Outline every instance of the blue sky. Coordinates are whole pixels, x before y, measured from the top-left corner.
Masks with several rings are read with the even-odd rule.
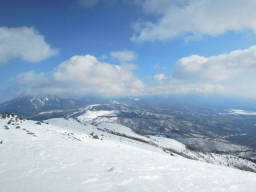
[[[227,95],[256,98],[256,93],[253,89],[255,80],[253,71],[256,70],[255,38],[256,24],[253,18],[256,5],[253,0],[244,1],[240,0],[227,0],[223,1],[203,0],[196,1],[190,0],[101,0],[64,0],[60,1],[18,0],[3,0],[0,4],[0,53],[0,96],[0,100],[24,94],[40,94],[79,95],[97,94],[105,96],[118,96],[179,93],[187,94],[191,93]],[[239,53],[231,51],[241,50]]]

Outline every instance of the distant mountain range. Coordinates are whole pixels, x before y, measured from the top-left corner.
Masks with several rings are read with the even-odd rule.
[[[130,128],[137,133],[145,135],[163,136],[169,138],[175,139],[187,145],[202,151],[213,152],[221,154],[231,154],[245,158],[256,159],[256,116],[245,114],[253,114],[253,112],[247,113],[243,112],[242,114],[229,112],[236,107],[241,110],[232,110],[235,111],[240,111],[247,108],[254,109],[253,105],[247,106],[248,102],[243,102],[233,101],[227,102],[223,105],[215,100],[211,103],[201,98],[191,97],[190,99],[186,97],[131,97],[110,99],[106,99],[97,97],[71,98],[62,98],[55,96],[25,96],[0,104],[0,113],[7,112],[15,113],[27,118],[39,121],[54,118],[74,118],[83,123],[89,123],[95,125],[99,123],[106,122],[116,123]]]
[[[27,118],[38,119],[45,119],[55,117],[60,117],[73,111],[77,109],[82,106],[92,104],[96,102],[101,103],[105,100],[103,99],[96,99],[92,97],[80,98],[81,99],[67,98],[63,98],[55,96],[27,96],[19,97],[9,101],[0,104],[0,113],[7,112],[12,112]]]

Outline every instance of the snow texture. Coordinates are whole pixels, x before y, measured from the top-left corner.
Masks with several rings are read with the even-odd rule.
[[[251,115],[255,116],[256,114],[256,112],[251,111],[247,111],[238,109],[233,109],[229,111],[229,114],[238,115]]]
[[[86,191],[109,192],[118,192],[122,191],[129,192],[141,192],[145,191],[150,192],[166,192],[170,191],[175,192],[214,192],[225,192],[229,191],[236,192],[254,192],[256,187],[256,175],[253,173],[230,168],[187,159],[177,155],[171,156],[161,150],[157,147],[149,145],[123,137],[111,134],[101,129],[110,129],[113,131],[119,131],[131,136],[143,138],[145,136],[140,136],[133,133],[125,127],[111,126],[111,124],[102,124],[98,127],[82,124],[73,119],[54,119],[47,121],[48,124],[27,120],[23,120],[12,118],[0,119],[0,140],[3,142],[0,145],[0,192],[15,192],[19,191],[24,192],[55,192],[59,191],[64,192],[82,192]],[[184,145],[174,140],[169,140],[165,138],[159,138],[155,137],[151,138],[145,137],[145,140],[152,140],[161,145],[167,147],[172,147],[180,151],[186,150]],[[100,138],[96,139],[92,135],[96,135]]]

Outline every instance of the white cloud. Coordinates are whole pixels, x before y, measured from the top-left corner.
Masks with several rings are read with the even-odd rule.
[[[29,72],[22,73],[17,75],[15,81],[16,81],[22,86],[26,86],[28,85],[32,87],[36,87],[34,86],[40,87],[41,85],[46,83],[46,84],[50,82],[50,80],[46,74],[44,73],[38,73],[38,74],[33,71],[27,71]]]
[[[116,59],[122,62],[127,62],[135,60],[137,58],[136,54],[132,51],[112,51],[114,52],[110,52],[110,56],[114,59]]]
[[[31,71],[18,75],[15,79],[18,94],[19,90],[28,94],[48,94],[78,96],[90,94],[98,94],[104,96],[122,96],[141,95],[160,94],[183,93],[218,94],[232,96],[240,96],[252,98],[256,99],[256,91],[255,87],[256,81],[256,45],[247,49],[237,50],[224,54],[208,57],[194,55],[182,58],[178,60],[175,68],[172,73],[172,75],[168,77],[161,73],[154,76],[154,79],[160,83],[159,85],[150,87],[143,84],[133,73],[135,65],[114,65],[109,63],[101,62],[95,57],[90,55],[80,56],[74,56],[60,64],[55,70],[49,73],[36,73]]]
[[[99,94],[103,96],[139,95],[144,88],[144,84],[138,79],[133,75],[133,71],[136,67],[132,65],[113,65],[108,63],[100,62],[94,56],[88,55],[84,56],[74,56],[68,60],[62,63],[52,72],[48,74],[43,73],[37,74],[33,72],[29,72],[21,74],[16,77],[16,83],[18,87],[22,87],[22,89],[26,91],[27,94],[41,94],[39,93],[47,94],[78,95],[95,94]],[[24,81],[20,81],[21,78]]]
[[[255,87],[256,81],[256,46],[249,47],[251,48],[240,50],[236,50],[229,53],[209,57],[205,57],[197,55],[193,55],[188,57],[181,58],[177,63],[176,67],[173,72],[171,77],[166,78],[163,85],[156,87],[152,88],[151,92],[156,92],[160,94],[165,93],[192,93],[215,94],[229,95],[256,98],[256,91]]]
[[[256,73],[256,45],[249,48],[242,50],[236,50],[231,52],[227,54],[217,55],[218,56],[205,57],[197,55],[193,55],[189,57],[181,58],[178,62],[177,67],[174,72],[173,77],[177,79],[180,79],[188,81],[198,82],[209,82],[214,83],[230,81],[234,80],[237,78],[241,78],[241,76],[245,76],[251,73]]]
[[[55,49],[52,49],[49,44],[45,41],[44,37],[32,28],[28,27],[9,28],[5,27],[0,27],[0,65],[7,62],[9,60],[17,58],[30,62],[39,62],[57,54],[59,52]]]
[[[144,10],[145,11],[149,13],[155,13],[161,15],[164,13],[162,12],[166,12],[168,11],[170,7],[181,6],[183,6],[190,2],[190,0],[136,0],[134,1],[138,3],[136,4],[140,4]]]
[[[167,83],[160,86],[150,87],[147,90],[147,94],[159,95],[166,94],[187,94],[191,93],[202,94],[224,94],[223,89],[225,88],[221,85],[217,84],[197,83],[190,83],[186,82],[186,83],[179,81],[170,78],[170,81]]]
[[[154,80],[160,83],[162,83],[166,78],[167,77],[163,74],[158,74],[154,75]]]
[[[249,29],[256,34],[256,22],[254,18],[256,17],[256,1],[254,0],[212,0],[142,0],[138,0],[141,4],[144,10],[148,13],[155,14],[158,18],[155,22],[149,21],[137,22],[135,25],[136,32],[131,39],[134,41],[149,41],[170,39],[182,35],[207,35],[216,36],[229,31],[240,31],[245,29]]]

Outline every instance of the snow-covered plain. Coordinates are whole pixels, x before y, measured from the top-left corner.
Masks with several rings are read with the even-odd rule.
[[[254,192],[256,187],[256,174],[222,166],[214,165],[203,162],[186,159],[177,155],[172,156],[156,147],[148,145],[102,131],[104,128],[119,131],[117,126],[112,129],[111,124],[102,124],[98,127],[89,124],[84,125],[74,120],[54,119],[48,121],[49,124],[42,123],[42,124],[27,120],[14,120],[10,122],[10,118],[0,119],[0,140],[4,142],[0,146],[0,191],[3,192],[59,192],[109,191],[114,192],[141,192],[145,191],[152,192],[184,192],[226,191],[249,192]],[[186,149],[183,145],[173,140],[160,139],[156,137],[152,138],[147,138],[144,140],[153,140],[160,145],[176,147],[181,151]],[[123,126],[120,131],[132,137],[137,135]],[[97,135],[100,139],[93,139],[93,135]]]

